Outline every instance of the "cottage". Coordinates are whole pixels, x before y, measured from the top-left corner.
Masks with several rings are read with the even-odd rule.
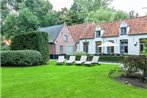
[[[85,28],[79,37],[79,44],[78,46],[79,50],[77,51],[83,51],[90,54],[102,54],[100,53],[109,54],[114,54],[112,53],[121,54],[137,55],[141,54],[141,53],[145,47],[146,41],[142,41],[142,40],[147,38],[147,16],[142,16],[144,17],[140,17],[132,19],[127,19],[113,22],[101,23],[93,23],[87,24]],[[105,42],[112,42],[118,45],[117,47],[105,47],[107,48],[97,47],[100,45]],[[75,35],[73,36],[78,36],[76,35]]]
[[[74,41],[75,42],[72,35],[71,34],[66,24],[65,23],[61,25],[50,26],[50,27],[41,28],[38,30],[45,32],[47,32],[49,36],[49,45],[51,58],[55,58],[56,55],[63,54],[71,54],[69,55],[73,54],[74,50],[74,43],[75,45]]]
[[[79,45],[80,37],[85,29],[87,25],[88,24],[76,24],[78,25],[68,26],[68,27],[72,35],[75,42],[74,41],[75,45],[74,43],[75,49],[74,47],[74,52],[80,51],[79,48],[80,46]]]

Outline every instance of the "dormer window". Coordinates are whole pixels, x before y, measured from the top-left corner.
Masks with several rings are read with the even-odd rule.
[[[101,35],[101,31],[99,30],[97,31],[96,32],[96,37],[100,37]]]
[[[121,35],[126,35],[127,34],[126,30],[127,32],[126,27],[121,27]]]
[[[101,27],[98,25],[95,29],[95,37],[97,38],[102,36],[102,32],[103,32]]]
[[[129,30],[129,28],[127,27],[129,27],[127,23],[124,21],[122,21],[120,25],[120,30],[119,28],[120,32],[120,35],[124,35],[128,34]]]

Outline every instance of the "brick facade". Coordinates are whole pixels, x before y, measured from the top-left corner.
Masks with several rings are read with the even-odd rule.
[[[57,37],[55,42],[56,46],[55,49],[56,47],[55,51],[56,49],[56,53],[54,54],[66,54],[66,47],[69,45],[73,45],[74,46],[75,42],[74,44],[74,40],[66,24],[65,23],[59,34]],[[63,45],[63,53],[60,53],[60,45]],[[67,40],[65,43],[64,39],[64,35],[67,35]],[[74,47],[74,48],[75,48],[76,47]]]

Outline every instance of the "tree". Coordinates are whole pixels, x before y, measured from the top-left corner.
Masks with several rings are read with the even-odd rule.
[[[54,17],[52,10],[52,4],[47,0],[27,0],[24,2],[24,6],[30,10],[33,14],[37,16],[40,22],[40,26],[42,27],[47,26],[51,25],[49,24],[54,25],[50,23],[48,24],[44,24],[45,20],[50,20],[54,18],[53,17],[51,18],[50,16],[49,19],[47,19],[46,15],[47,17],[50,13],[52,17],[53,14]]]
[[[95,11],[90,11],[84,21],[87,22],[109,22],[121,19],[125,19],[128,18],[128,14],[122,11],[118,11],[108,8],[105,9],[101,8]]]
[[[48,13],[44,16],[43,17],[42,23],[44,23],[40,26],[43,27],[50,26],[58,24],[61,24],[61,20],[59,20],[60,13],[55,11]],[[63,23],[63,22],[62,21],[62,23]]]
[[[60,16],[59,14],[60,18],[59,16],[59,22],[58,23],[60,24],[65,22],[68,24],[66,25],[79,24],[84,22],[84,18],[81,14],[81,10],[80,6],[79,6],[75,3],[74,3],[69,10],[66,8],[62,8],[61,12],[60,10],[59,12]]]
[[[10,38],[17,34],[24,33],[28,33],[26,32],[37,30],[39,26],[39,24],[38,17],[37,17],[31,12],[26,8],[24,9],[23,9],[19,11],[19,15],[15,14],[10,15],[7,17],[6,18],[4,22],[4,25],[2,27],[2,33],[6,38]]]
[[[6,0],[1,0],[0,4],[1,2],[0,6],[1,10],[0,8],[1,14],[0,12],[1,16],[1,24],[3,22],[7,15],[9,15],[9,9],[7,8],[7,4]]]
[[[2,15],[3,20],[1,21],[3,22],[2,27],[2,34],[7,37],[5,38],[10,38],[17,34],[24,33],[26,33],[30,31],[36,30],[40,27],[39,26],[41,27],[53,25],[56,23],[54,22],[58,19],[53,19],[58,17],[53,17],[57,14],[54,15],[54,12],[52,10],[52,6],[49,2],[48,0],[1,0],[3,1],[1,7],[2,7],[1,10],[3,11]],[[47,21],[49,22],[46,22]]]
[[[80,8],[80,12],[76,14],[78,15],[76,16],[80,16],[78,17],[83,18],[83,22],[108,22],[117,20],[122,19],[128,18],[128,14],[122,11],[118,11],[113,9],[114,8],[109,8],[108,5],[113,1],[111,0],[74,0],[74,4],[75,3],[77,8]],[[74,9],[75,4],[73,7]]]
[[[82,10],[86,10],[85,9],[89,11],[97,11],[95,10],[102,8],[100,7],[107,8],[108,6],[112,1],[113,0],[74,0],[75,4],[76,2],[80,7],[81,5]]]
[[[16,30],[17,32],[18,26],[17,18],[16,14],[12,14],[12,15],[7,16],[4,21],[4,24],[2,25],[1,32],[3,36],[5,36],[6,39],[10,38],[11,36],[15,35]]]
[[[129,12],[129,17],[131,18],[135,18],[139,16],[139,14],[132,10],[132,11]]]
[[[8,16],[10,14],[14,14],[15,11],[16,13],[19,9],[19,4],[23,2],[25,0],[0,0],[1,6],[0,4],[1,8],[1,21],[3,22],[7,15]]]
[[[123,19],[122,20],[130,17],[129,16],[127,13],[120,10],[121,11],[115,11],[113,22],[115,20]]]
[[[113,20],[112,17],[113,13],[108,10],[100,9],[96,11],[93,11],[89,12],[87,17],[85,18],[85,22],[108,22]]]

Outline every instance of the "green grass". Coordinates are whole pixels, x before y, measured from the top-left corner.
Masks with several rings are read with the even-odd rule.
[[[20,68],[16,67],[11,68],[9,67],[2,68],[2,93],[1,97],[4,98],[147,98],[147,90],[131,86],[121,83],[118,82],[110,78],[108,78],[108,72],[112,69],[118,66],[116,65],[108,65],[104,64],[100,66],[89,67],[79,66],[67,66],[63,65],[59,66],[55,65],[55,62],[50,62],[50,64],[48,65],[32,67],[24,67]]]

